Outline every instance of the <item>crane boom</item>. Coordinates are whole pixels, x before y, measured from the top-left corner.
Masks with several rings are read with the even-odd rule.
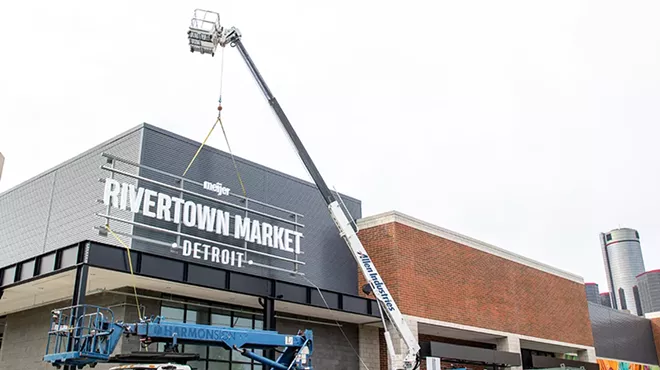
[[[341,235],[358,265],[377,301],[384,326],[390,361],[390,368],[396,366],[392,363],[397,360],[388,328],[388,323],[397,331],[408,348],[403,357],[403,369],[415,369],[419,364],[419,344],[405,320],[395,301],[362,244],[357,235],[357,228],[344,211],[324,180],[279,103],[272,93],[243,44],[239,30],[234,27],[224,29],[219,22],[219,14],[205,11],[203,12],[212,13],[218,21],[209,30],[203,31],[198,27],[200,19],[193,18],[192,24],[189,33],[189,43],[193,52],[197,51],[208,54],[214,54],[216,46],[228,46],[236,47],[254,78],[279,120],[327,205],[330,214]]]

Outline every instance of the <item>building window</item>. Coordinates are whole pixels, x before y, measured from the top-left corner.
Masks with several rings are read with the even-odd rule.
[[[601,305],[612,308],[611,301],[610,303],[610,298],[609,294],[603,294],[600,296],[601,304]]]
[[[633,286],[633,290],[634,298],[636,306],[636,311],[638,316],[643,316],[643,315],[640,296],[639,291],[637,285]]]
[[[606,233],[606,241],[610,241],[612,240],[612,236],[609,232],[607,235]]]
[[[248,309],[226,306],[209,307],[211,304],[196,304],[192,302],[180,303],[172,303],[165,301],[162,304],[160,314],[170,321],[219,326],[235,327],[255,329],[263,329],[263,318],[258,312]],[[262,366],[236,352],[216,346],[193,345],[188,344],[179,346],[179,350],[185,353],[199,354],[199,360],[187,363],[194,370],[262,370]],[[164,343],[158,343],[158,351],[164,351]],[[253,350],[256,354],[263,355],[263,350]]]
[[[638,240],[640,237],[639,238],[639,234],[636,230],[635,233],[635,235]]]
[[[619,288],[618,293],[619,291],[619,297],[621,305],[621,309],[623,310],[627,310],[627,305],[625,299],[625,295],[624,290],[623,288]]]

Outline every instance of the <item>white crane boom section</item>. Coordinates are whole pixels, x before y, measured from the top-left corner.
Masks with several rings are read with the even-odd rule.
[[[363,275],[370,286],[379,304],[381,315],[387,316],[388,320],[395,328],[408,348],[407,352],[404,356],[404,369],[413,369],[417,364],[417,357],[420,347],[417,340],[405,320],[394,299],[365,249],[347,216],[341,208],[336,200],[328,206],[331,215],[342,236],[358,264]],[[388,352],[390,352],[390,361],[394,361],[393,355],[394,350],[391,341],[387,332],[387,324],[384,322],[386,333],[386,340],[388,343]]]

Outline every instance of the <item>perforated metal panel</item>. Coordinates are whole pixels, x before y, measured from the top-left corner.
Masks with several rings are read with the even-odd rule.
[[[627,313],[589,302],[589,312],[597,357],[601,357],[651,364],[658,364],[650,320]]]
[[[102,152],[109,152],[133,160],[138,161],[141,139],[141,131],[138,127],[97,146],[74,158],[5,192],[0,195],[0,266],[5,266],[53,250],[85,240],[94,240],[117,245],[116,241],[100,236],[93,226],[103,225],[103,221],[93,214],[104,211],[104,206],[96,201],[103,196],[103,184],[97,181],[105,175],[100,167],[103,163]],[[130,227],[117,225],[118,230],[130,232]]]

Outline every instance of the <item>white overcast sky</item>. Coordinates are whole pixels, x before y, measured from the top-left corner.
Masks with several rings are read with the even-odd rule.
[[[363,201],[363,213],[369,215],[394,209],[580,275],[607,288],[597,234],[620,226],[639,229],[647,269],[660,268],[660,186],[658,133],[660,117],[660,1],[325,1],[121,1],[23,1],[0,2],[0,150],[6,158],[0,191],[8,189],[109,138],[145,121],[201,142],[214,120],[220,77],[220,59],[188,52],[186,33],[194,7],[221,11],[224,23],[241,28],[245,44],[330,185]],[[235,49],[225,53],[223,115],[235,154],[305,179],[309,178]],[[220,130],[209,139],[212,146],[226,149]]]

